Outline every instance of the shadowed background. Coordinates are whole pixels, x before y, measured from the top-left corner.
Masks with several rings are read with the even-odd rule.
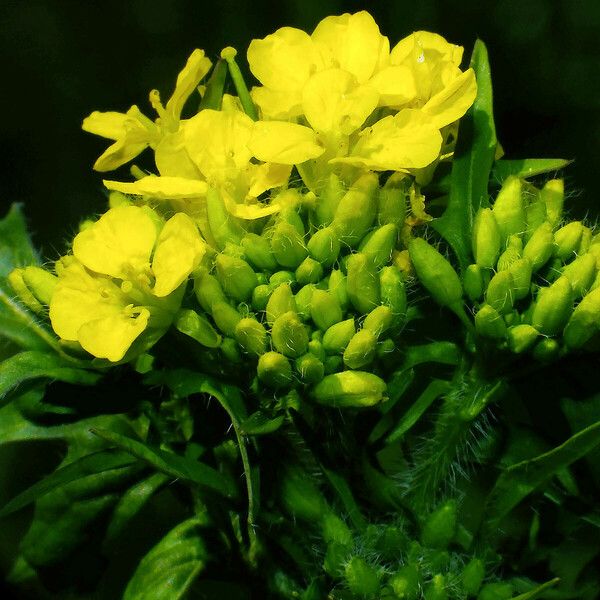
[[[446,1],[438,0],[359,2],[335,0],[256,0],[251,4],[226,0],[208,5],[197,0],[145,0],[86,2],[67,0],[4,1],[0,13],[0,49],[3,89],[0,99],[0,213],[13,201],[23,202],[37,244],[48,258],[57,258],[82,217],[105,209],[101,175],[92,171],[91,166],[108,143],[79,129],[82,119],[93,110],[125,110],[135,102],[147,115],[153,115],[147,99],[152,87],[160,90],[165,100],[171,94],[176,76],[193,48],[202,47],[213,60],[226,44],[240,49],[240,62],[245,69],[245,50],[253,37],[262,37],[286,24],[311,31],[323,16],[368,9],[392,44],[416,29],[428,29],[444,35],[449,41],[463,45],[468,55],[477,36],[488,44],[495,91],[495,108],[498,132],[508,158],[555,156],[576,159],[566,173],[575,215],[600,215],[594,184],[600,157],[600,15],[596,0],[542,0],[486,2],[479,0]],[[110,178],[127,177],[127,169],[123,169]]]

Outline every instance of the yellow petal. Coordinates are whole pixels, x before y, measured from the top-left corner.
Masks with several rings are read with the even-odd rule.
[[[299,90],[282,92],[263,87],[254,87],[251,91],[251,96],[254,102],[259,108],[264,119],[265,118],[283,120],[292,119],[302,114],[302,92]]]
[[[151,175],[134,182],[129,183],[107,180],[103,180],[103,184],[110,190],[119,191],[126,194],[149,196],[163,200],[174,200],[199,197],[206,195],[207,185],[205,181],[182,178],[182,177],[161,176],[161,177]]]
[[[327,17],[318,24],[311,37],[323,50],[324,54],[327,58],[329,66],[341,68],[353,74],[360,84],[367,82],[374,72],[381,59],[382,48],[389,48],[389,43],[385,37],[381,35],[379,28],[370,14],[365,10],[351,15],[347,14]]]
[[[132,206],[119,206],[109,210],[96,222],[79,233],[73,241],[73,252],[76,258],[90,270],[117,278],[125,279],[131,275],[131,270],[143,269],[147,265],[157,237],[156,225],[143,208]]]
[[[406,65],[396,65],[394,66],[389,66],[379,71],[369,82],[369,86],[376,90],[379,94],[379,106],[392,106],[396,107],[409,104],[414,101],[417,95],[417,89],[414,75],[412,69]]]
[[[284,27],[262,39],[255,39],[250,43],[247,54],[248,61],[251,71],[264,86],[273,90],[284,91],[301,90],[311,73],[318,69],[323,67],[321,58],[309,35],[303,31],[290,27]]]
[[[333,159],[331,163],[343,163],[375,170],[404,170],[425,167],[438,157],[441,146],[442,138],[439,131],[421,111],[414,109],[404,109],[396,115],[384,118],[362,132],[356,145],[353,149],[349,157]]]
[[[349,135],[358,129],[377,106],[379,98],[377,92],[367,86],[357,84],[355,77],[346,71],[339,69],[329,69],[313,75],[306,84],[303,95],[303,105],[304,113],[311,126],[319,133],[340,133],[344,135]]]
[[[176,83],[175,89],[166,106],[166,110],[172,118],[178,121],[185,103],[188,98],[194,91],[203,77],[207,74],[211,67],[212,63],[203,50],[195,49],[188,59],[184,68],[179,74]]]
[[[82,127],[84,131],[110,139],[116,140],[125,135],[125,123],[129,118],[127,114],[123,113],[110,111],[106,112],[95,111],[83,120]]]
[[[272,215],[280,210],[281,206],[277,203],[271,203],[265,204],[255,201],[249,200],[244,203],[238,203],[228,194],[224,192],[223,199],[226,207],[229,213],[238,218],[248,220],[252,220]]]
[[[82,325],[78,333],[78,340],[83,348],[92,355],[99,358],[105,358],[113,362],[120,361],[137,337],[146,329],[150,315],[149,311],[145,308],[131,309],[131,315],[123,310],[117,314],[109,315],[92,320]]]
[[[405,62],[416,61],[431,63],[442,60],[451,62],[457,66],[459,65],[462,59],[463,47],[449,43],[441,36],[437,34],[425,31],[417,31],[403,39],[393,48],[390,54],[390,59],[392,64],[400,64]]]
[[[264,192],[270,189],[286,185],[288,182],[291,171],[291,165],[272,163],[257,164],[249,164],[248,175],[250,185],[248,196],[254,199]]]
[[[110,146],[95,162],[93,168],[99,172],[105,172],[114,170],[133,159],[148,147],[148,142],[137,142],[133,143],[125,137],[123,137]]]
[[[159,173],[163,176],[179,177],[189,179],[203,179],[199,170],[190,158],[185,145],[185,134],[184,130],[186,121],[182,121],[180,128],[177,132],[165,135],[156,147],[154,152],[156,165]]]
[[[422,110],[429,116],[436,127],[440,128],[453,122],[462,117],[475,100],[477,90],[477,86],[475,76],[473,69],[469,69],[453,81],[440,92],[432,97],[424,106]]]
[[[206,245],[202,239],[195,224],[190,217],[182,213],[177,213],[167,221],[160,233],[153,259],[152,268],[155,278],[154,294],[159,297],[167,296],[183,283],[190,274],[198,265],[206,250]]]
[[[265,162],[274,162],[289,165],[298,164],[320,156],[324,151],[323,147],[319,144],[317,136],[312,129],[298,124],[279,121],[256,121],[254,125],[252,135],[248,143],[249,149],[256,158]]]

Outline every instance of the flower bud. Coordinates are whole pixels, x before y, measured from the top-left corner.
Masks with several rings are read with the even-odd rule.
[[[465,270],[463,276],[463,286],[465,294],[470,301],[472,302],[480,300],[483,295],[485,283],[482,268],[476,264],[470,264]]]
[[[198,301],[203,310],[208,313],[212,313],[212,308],[215,303],[227,301],[221,285],[216,277],[208,273],[208,271],[204,271],[195,279],[194,290],[195,294]]]
[[[582,298],[591,287],[596,277],[596,260],[592,254],[583,254],[562,269],[562,275],[566,277],[570,282],[572,287],[575,299]]]
[[[378,572],[362,558],[355,556],[345,565],[345,581],[351,593],[360,597],[374,597],[380,588]]]
[[[513,279],[512,296],[514,301],[520,300],[526,297],[530,294],[532,273],[532,269],[531,264],[528,259],[525,258],[514,261],[508,270]]]
[[[245,232],[236,218],[232,216],[226,208],[222,198],[220,192],[209,186],[206,196],[206,211],[211,234],[220,250],[224,249],[227,242],[239,245],[242,238]]]
[[[326,375],[339,372],[343,370],[343,361],[341,356],[337,355],[331,355],[327,356],[324,362],[324,370]]]
[[[377,339],[381,334],[387,331],[392,326],[394,319],[394,315],[390,307],[385,305],[380,305],[371,311],[366,317],[363,323],[363,329],[371,331]]]
[[[383,188],[379,190],[377,219],[380,226],[388,224],[394,224],[398,228],[402,228],[405,222],[407,209],[406,200],[407,196],[406,191],[406,183],[407,179],[405,175],[400,173],[396,173],[388,178]]]
[[[341,354],[344,350],[356,332],[355,326],[353,317],[335,324],[328,328],[324,333],[322,342],[324,351],[330,354]]]
[[[233,363],[238,364],[242,362],[242,357],[239,350],[239,347],[236,341],[230,338],[224,338],[220,346],[221,351],[227,359],[229,361]]]
[[[565,262],[575,257],[575,253],[580,245],[583,232],[583,224],[579,221],[572,221],[558,230],[554,235],[554,241],[555,245],[554,252],[555,256]]]
[[[42,305],[33,294],[24,281],[23,276],[24,269],[20,268],[16,268],[10,272],[7,278],[8,282],[13,290],[18,296],[22,303],[32,311],[37,314],[43,312],[44,308]]]
[[[504,239],[514,234],[520,234],[526,230],[526,218],[524,205],[522,195],[522,182],[517,176],[511,176],[506,178],[493,205],[492,211],[500,232]]]
[[[562,331],[573,311],[574,294],[570,283],[567,277],[562,276],[549,287],[540,288],[532,315],[532,324],[541,334],[551,336],[556,335]]]
[[[341,308],[336,298],[328,292],[316,288],[313,292],[311,303],[311,317],[314,323],[323,331],[325,331],[334,324],[342,320],[343,316]]]
[[[509,271],[502,271],[496,273],[491,279],[486,292],[485,298],[487,303],[493,308],[501,314],[506,314],[512,310],[514,300],[513,296],[514,282],[512,275]]]
[[[473,558],[463,569],[461,578],[463,591],[469,596],[476,596],[480,590],[485,574],[485,566],[483,561],[478,558]]]
[[[303,242],[303,238],[294,226],[284,221],[279,221],[275,227],[270,242],[272,252],[277,262],[284,267],[295,268],[302,262],[307,255],[307,250]]]
[[[405,600],[418,600],[420,597],[420,576],[418,568],[415,564],[411,563],[403,566],[389,579],[389,584],[397,598],[401,598]]]
[[[435,301],[442,306],[450,307],[461,302],[462,296],[462,285],[456,272],[448,260],[444,257],[432,246],[422,238],[413,238],[409,244],[409,253],[417,275],[419,279]]]
[[[389,263],[397,241],[398,229],[394,224],[387,224],[376,229],[367,235],[360,244],[359,249],[375,266],[378,269]]]
[[[292,287],[296,282],[296,277],[294,272],[285,270],[279,270],[272,274],[269,278],[269,285],[272,291],[283,284],[288,284]]]
[[[296,359],[295,363],[295,367],[302,382],[306,384],[315,384],[322,380],[324,376],[324,364],[315,356],[310,352]]]
[[[381,300],[382,304],[390,308],[394,318],[393,327],[399,327],[403,324],[406,317],[407,307],[407,299],[404,278],[401,272],[394,266],[388,266],[382,268],[379,274],[380,292]]]
[[[310,339],[308,346],[308,351],[322,362],[326,360],[327,356],[323,347],[322,341],[317,339]]]
[[[531,184],[528,184],[527,193],[532,196],[529,203],[526,208],[526,227],[525,238],[529,239],[534,231],[547,220],[546,204],[541,197],[541,192]]]
[[[537,271],[548,261],[551,256],[553,251],[554,237],[552,231],[552,227],[550,223],[546,222],[537,228],[523,249],[523,258],[529,259],[533,272]]]
[[[238,302],[243,302],[249,300],[255,287],[259,284],[255,273],[248,263],[241,259],[232,257],[224,254],[219,254],[215,261],[217,277],[226,295]]]
[[[278,317],[289,311],[296,311],[296,304],[289,284],[281,284],[272,292],[266,307],[266,317],[267,323],[271,326]]]
[[[292,381],[292,373],[291,366],[288,359],[283,355],[277,352],[270,351],[261,355],[258,362],[257,369],[258,378],[267,386],[274,389],[278,389],[286,387],[290,385]]]
[[[349,300],[357,311],[362,314],[366,314],[380,303],[380,298],[379,277],[376,269],[367,256],[361,253],[356,253],[349,256],[347,262],[347,289]]]
[[[480,208],[475,216],[472,233],[472,249],[476,264],[484,268],[493,268],[496,264],[497,259],[500,252],[501,242],[501,233],[491,209],[487,208]]]
[[[514,262],[522,257],[523,245],[521,238],[518,236],[514,235],[509,238],[506,249],[500,256],[497,263],[497,270],[500,271],[508,269]]]
[[[388,338],[382,341],[379,341],[377,345],[376,350],[377,357],[382,358],[386,358],[394,352],[396,348],[396,346],[393,340]]]
[[[277,269],[278,265],[272,253],[270,243],[266,238],[253,233],[248,233],[241,239],[241,245],[248,261],[256,268],[260,270],[273,271]]]
[[[328,284],[328,290],[337,300],[343,312],[346,312],[349,302],[347,290],[347,277],[339,270],[333,269],[330,274]]]
[[[328,225],[333,221],[336,211],[345,192],[343,185],[337,175],[331,173],[324,188],[320,193],[315,206],[314,215],[314,220],[317,225]]]
[[[426,586],[424,596],[423,595],[424,600],[447,600],[448,598],[446,578],[441,574],[436,574]]]
[[[376,217],[377,205],[376,192],[378,188],[378,177],[373,173],[368,173],[361,176],[346,193],[338,205],[332,224],[338,234],[340,242],[355,248],[372,225]]]
[[[384,381],[372,373],[357,371],[344,371],[340,373],[335,373],[327,376],[313,388],[312,395],[316,402],[327,406],[339,408],[348,407],[365,407],[377,404],[385,399],[386,385]]]
[[[536,344],[532,352],[535,359],[544,362],[549,362],[556,359],[559,355],[560,351],[560,344],[556,339],[548,338],[544,338]]]
[[[296,293],[295,298],[296,307],[298,315],[303,321],[307,321],[310,317],[312,296],[315,288],[314,284],[309,284],[304,286]]]
[[[284,204],[277,216],[277,222],[285,222],[293,226],[302,238],[305,234],[305,230],[303,221],[296,209],[301,200],[299,192],[293,188],[289,188],[281,193],[278,197],[285,196]]]
[[[534,344],[540,334],[535,328],[528,324],[519,324],[509,328],[507,332],[507,338],[509,346],[512,352],[519,354],[526,351]]]
[[[235,333],[235,329],[237,325],[242,318],[238,311],[226,302],[219,301],[213,304],[211,313],[215,323],[221,332],[230,337],[233,337]]]
[[[323,269],[322,265],[311,257],[306,257],[296,270],[295,275],[296,280],[299,285],[304,285],[312,283],[314,284],[319,282],[323,276]]]
[[[455,500],[450,500],[444,503],[428,516],[423,526],[421,533],[421,543],[428,548],[439,549],[443,550],[448,547],[454,536],[456,527],[457,515],[457,505]]]
[[[254,318],[247,317],[240,320],[236,326],[235,331],[235,338],[244,351],[252,355],[260,356],[266,351],[268,339],[267,332],[263,325]]]
[[[307,352],[309,339],[306,328],[299,319],[295,311],[289,311],[278,317],[272,325],[271,338],[276,350],[282,354],[291,358],[296,358]]]
[[[308,473],[303,471],[298,468],[289,468],[284,472],[281,484],[281,498],[284,506],[288,513],[294,517],[309,522],[319,522],[322,518],[324,512],[327,508],[326,502],[322,494],[314,484],[314,480]]]
[[[38,301],[44,305],[49,305],[56,285],[58,281],[58,278],[45,269],[35,266],[27,266],[22,271],[22,277],[25,284]]]
[[[307,247],[310,256],[315,260],[325,267],[329,267],[336,261],[340,251],[340,242],[338,234],[333,227],[329,226],[319,230],[314,233],[308,242]]]
[[[498,312],[488,304],[484,304],[477,313],[475,317],[475,327],[478,334],[484,337],[495,339],[504,339],[506,334],[506,324]]]
[[[576,252],[578,256],[586,253],[590,249],[593,234],[591,229],[587,226],[583,226],[582,231],[582,235],[580,244]]]
[[[252,293],[252,301],[251,299],[252,308],[256,311],[263,311],[266,307],[271,294],[271,289],[269,285],[263,284],[255,287]]]
[[[600,329],[600,286],[586,295],[577,306],[574,310],[565,328],[563,335],[564,342],[569,348],[574,349],[580,348],[594,336]]]
[[[195,340],[205,347],[212,348],[218,347],[221,343],[221,337],[206,318],[192,310],[186,309],[182,309],[178,314],[175,321],[175,326],[177,330]]]
[[[546,206],[547,221],[554,227],[561,221],[564,199],[564,181],[561,179],[555,179],[547,182],[539,193]]]
[[[344,364],[351,369],[359,369],[369,364],[374,360],[377,343],[377,338],[371,330],[363,329],[354,334],[343,353]]]

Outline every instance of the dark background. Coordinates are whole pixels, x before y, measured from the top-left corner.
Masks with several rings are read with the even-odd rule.
[[[198,0],[75,1],[71,0],[4,0],[0,9],[0,63],[2,70],[0,100],[0,206],[2,214],[12,201],[24,202],[35,240],[48,258],[56,258],[81,218],[104,207],[101,177],[90,168],[107,143],[80,130],[81,119],[93,110],[125,110],[134,103],[151,116],[147,99],[150,89],[157,87],[167,99],[172,90],[175,78],[193,47],[203,48],[214,59],[225,45],[238,47],[245,68],[244,52],[252,37],[261,37],[286,24],[311,31],[325,15],[368,9],[392,44],[416,29],[429,29],[470,50],[477,36],[488,44],[495,88],[496,119],[499,136],[508,157],[556,156],[576,159],[566,173],[575,215],[600,214],[595,185],[600,157],[600,5],[597,0],[503,0],[499,2],[426,0],[367,2],[332,0],[273,1],[259,0],[249,3],[226,0],[209,4]]]

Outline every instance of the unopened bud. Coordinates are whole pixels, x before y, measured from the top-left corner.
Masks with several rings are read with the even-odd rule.
[[[431,548],[444,550],[448,547],[454,536],[456,528],[457,516],[457,505],[455,500],[449,500],[443,504],[427,517],[421,533],[421,541],[424,546]]]
[[[226,208],[222,198],[220,192],[209,186],[206,197],[206,205],[209,225],[211,233],[219,249],[223,250],[228,242],[239,245],[242,238],[245,232],[236,218],[232,216]]]
[[[296,358],[307,352],[309,339],[305,325],[301,323],[295,311],[290,311],[278,317],[272,325],[271,338],[276,350],[282,354],[291,358]]]
[[[372,310],[366,317],[363,323],[363,329],[371,331],[377,339],[392,326],[394,319],[394,315],[390,307],[385,305],[381,305]]]
[[[512,352],[518,354],[526,351],[534,344],[540,334],[535,328],[528,324],[520,324],[509,328],[507,332],[507,338],[509,346]]]
[[[510,176],[505,180],[493,206],[492,211],[499,229],[504,239],[514,234],[520,234],[524,232],[526,228],[526,218],[524,205],[522,195],[522,182],[518,177]]]
[[[302,382],[306,384],[315,384],[322,380],[324,376],[324,364],[315,356],[310,352],[296,359],[295,363],[295,367]]]
[[[483,269],[478,264],[470,264],[465,270],[463,276],[463,286],[465,294],[469,300],[473,302],[481,299],[485,288]]]
[[[353,594],[360,597],[374,597],[380,588],[379,582],[379,578],[377,570],[360,557],[354,555],[345,567],[345,580],[349,590]]]
[[[241,259],[220,253],[215,260],[217,277],[226,295],[238,302],[243,302],[249,300],[255,287],[259,284],[255,273],[248,263]]]
[[[398,229],[403,227],[406,217],[407,208],[406,201],[407,197],[406,188],[408,179],[404,174],[396,173],[389,177],[383,188],[379,190],[378,201],[378,209],[377,218],[379,225],[394,224]]]
[[[307,321],[310,317],[312,297],[315,288],[314,284],[309,284],[304,286],[296,293],[295,298],[296,307],[298,315],[302,320]]]
[[[561,221],[564,201],[564,181],[561,179],[555,179],[547,182],[539,193],[546,206],[547,219],[554,228]]]
[[[35,266],[28,266],[23,269],[22,274],[23,280],[36,299],[44,305],[49,305],[56,285],[58,281],[57,277],[45,269]]]
[[[192,310],[184,309],[179,312],[175,321],[175,325],[178,331],[192,338],[204,346],[210,348],[215,348],[219,346],[221,342],[221,336],[215,330],[209,321],[203,316]]]
[[[511,311],[513,306],[514,300],[513,294],[514,286],[514,282],[512,274],[508,271],[500,271],[495,274],[490,281],[485,296],[486,302],[500,314],[505,314]]]
[[[506,332],[506,325],[500,314],[488,304],[484,304],[477,313],[475,317],[475,327],[478,334],[484,337],[495,339],[504,339]]]
[[[292,286],[296,283],[296,277],[294,272],[286,270],[279,270],[272,274],[269,278],[269,285],[272,291],[283,284],[288,284]]]
[[[266,317],[267,323],[271,326],[278,317],[289,311],[296,311],[296,304],[289,284],[281,284],[272,292],[266,307]]]
[[[537,228],[523,249],[523,258],[529,259],[533,272],[538,271],[549,259],[553,253],[554,237],[552,231],[552,225],[547,222]]]
[[[302,262],[307,255],[307,250],[303,242],[303,238],[294,226],[284,221],[279,221],[275,227],[270,242],[272,252],[277,262],[284,267],[295,268]]]
[[[195,279],[194,291],[198,302],[205,312],[211,313],[213,305],[218,302],[226,302],[226,297],[221,286],[217,278],[205,271],[204,271]]]
[[[242,362],[242,359],[237,342],[230,338],[224,338],[220,346],[220,349],[227,359],[231,362],[236,364]]]
[[[339,235],[332,226],[328,226],[317,231],[313,234],[307,245],[308,251],[311,257],[325,267],[329,267],[336,261],[340,251],[340,246]]]
[[[554,255],[563,261],[569,260],[575,257],[575,253],[578,249],[581,242],[583,231],[583,224],[579,221],[572,221],[558,230],[554,235],[554,240],[555,246],[554,251]]]
[[[230,337],[234,337],[236,326],[242,318],[238,311],[226,302],[217,302],[213,304],[211,313],[215,323],[221,332]]]
[[[312,296],[311,307],[311,317],[314,323],[323,331],[325,331],[334,324],[342,320],[343,316],[341,308],[336,298],[328,292],[319,289],[315,289]]]
[[[407,302],[406,289],[402,273],[394,266],[388,266],[381,269],[379,276],[381,303],[390,308],[394,318],[393,323],[393,327],[399,327],[403,324],[406,317],[407,307]]]
[[[343,361],[341,356],[337,355],[331,355],[327,356],[324,362],[324,370],[326,375],[337,373],[343,370]]]
[[[426,586],[423,598],[425,600],[448,600],[447,584],[445,575],[437,573]]]
[[[288,359],[280,353],[271,351],[261,355],[258,362],[257,373],[260,380],[266,385],[271,388],[278,389],[286,387],[290,385],[292,381],[292,373],[291,366]]]
[[[7,278],[8,282],[21,301],[26,306],[32,311],[36,313],[41,313],[44,309],[42,305],[33,294],[24,281],[23,276],[24,269],[20,268],[16,268],[10,272]]]
[[[356,331],[353,317],[335,324],[328,328],[324,333],[322,342],[324,350],[329,354],[341,354],[344,350],[354,335]]]
[[[396,244],[398,231],[396,225],[392,224],[388,224],[374,230],[365,238],[359,247],[359,251],[363,253],[375,266],[378,269],[389,263]]]
[[[367,256],[361,253],[349,255],[347,263],[347,289],[349,300],[357,311],[362,314],[366,314],[379,304],[380,300],[380,292],[378,272]]]
[[[580,348],[586,344],[600,329],[600,286],[587,294],[581,301],[574,310],[565,328],[563,335],[565,343],[569,348],[576,349]]]
[[[472,235],[472,249],[476,264],[483,268],[493,268],[496,264],[497,259],[500,251],[502,236],[491,208],[480,208],[477,213],[474,220]]]
[[[271,289],[269,285],[263,284],[255,287],[252,293],[252,301],[251,299],[252,308],[256,311],[260,311],[265,310],[266,307],[271,294]]]
[[[560,351],[560,344],[556,339],[550,338],[544,338],[536,344],[532,352],[534,358],[542,362],[549,362],[556,359],[559,355]]]
[[[241,245],[248,261],[256,268],[261,270],[274,271],[279,267],[272,253],[270,243],[266,238],[253,233],[248,233],[241,239]]]
[[[345,190],[337,174],[331,173],[323,189],[319,195],[319,199],[315,206],[314,215],[314,219],[317,225],[326,226],[330,224],[333,220],[341,199],[345,195]]]
[[[568,278],[562,276],[549,287],[540,288],[532,315],[532,324],[541,334],[551,336],[556,335],[562,331],[573,311],[573,305],[574,297],[572,288]]]
[[[531,264],[528,259],[525,258],[514,261],[508,270],[513,279],[512,296],[514,301],[520,300],[526,297],[530,294],[532,273],[532,269]]]
[[[312,396],[317,402],[324,405],[334,407],[365,407],[377,404],[385,399],[386,385],[382,379],[371,373],[358,371],[345,371],[340,373],[335,373],[327,376],[312,389]]]
[[[403,566],[390,578],[389,583],[396,597],[406,600],[419,600],[421,591],[420,580],[421,580],[418,568],[415,564],[411,563]]]
[[[374,360],[377,343],[377,338],[372,331],[366,329],[362,329],[353,335],[343,354],[344,364],[351,369],[359,369],[368,365]]]
[[[261,355],[266,351],[268,338],[267,333],[263,325],[255,319],[250,317],[247,317],[240,320],[236,326],[235,331],[235,338],[240,346],[249,354],[257,356]]]
[[[566,277],[570,282],[574,293],[575,299],[581,298],[591,288],[596,276],[596,260],[592,254],[583,254],[562,269],[562,275]]]
[[[295,275],[296,280],[299,285],[304,285],[312,283],[314,284],[319,282],[323,276],[323,267],[319,262],[310,257],[306,257],[296,270]]]
[[[462,586],[465,593],[469,596],[476,596],[480,589],[485,576],[485,566],[483,561],[478,558],[473,558],[464,568],[462,572]]]
[[[344,313],[348,309],[349,300],[347,290],[347,277],[339,270],[335,269],[331,271],[328,282],[328,290],[337,300]]]

